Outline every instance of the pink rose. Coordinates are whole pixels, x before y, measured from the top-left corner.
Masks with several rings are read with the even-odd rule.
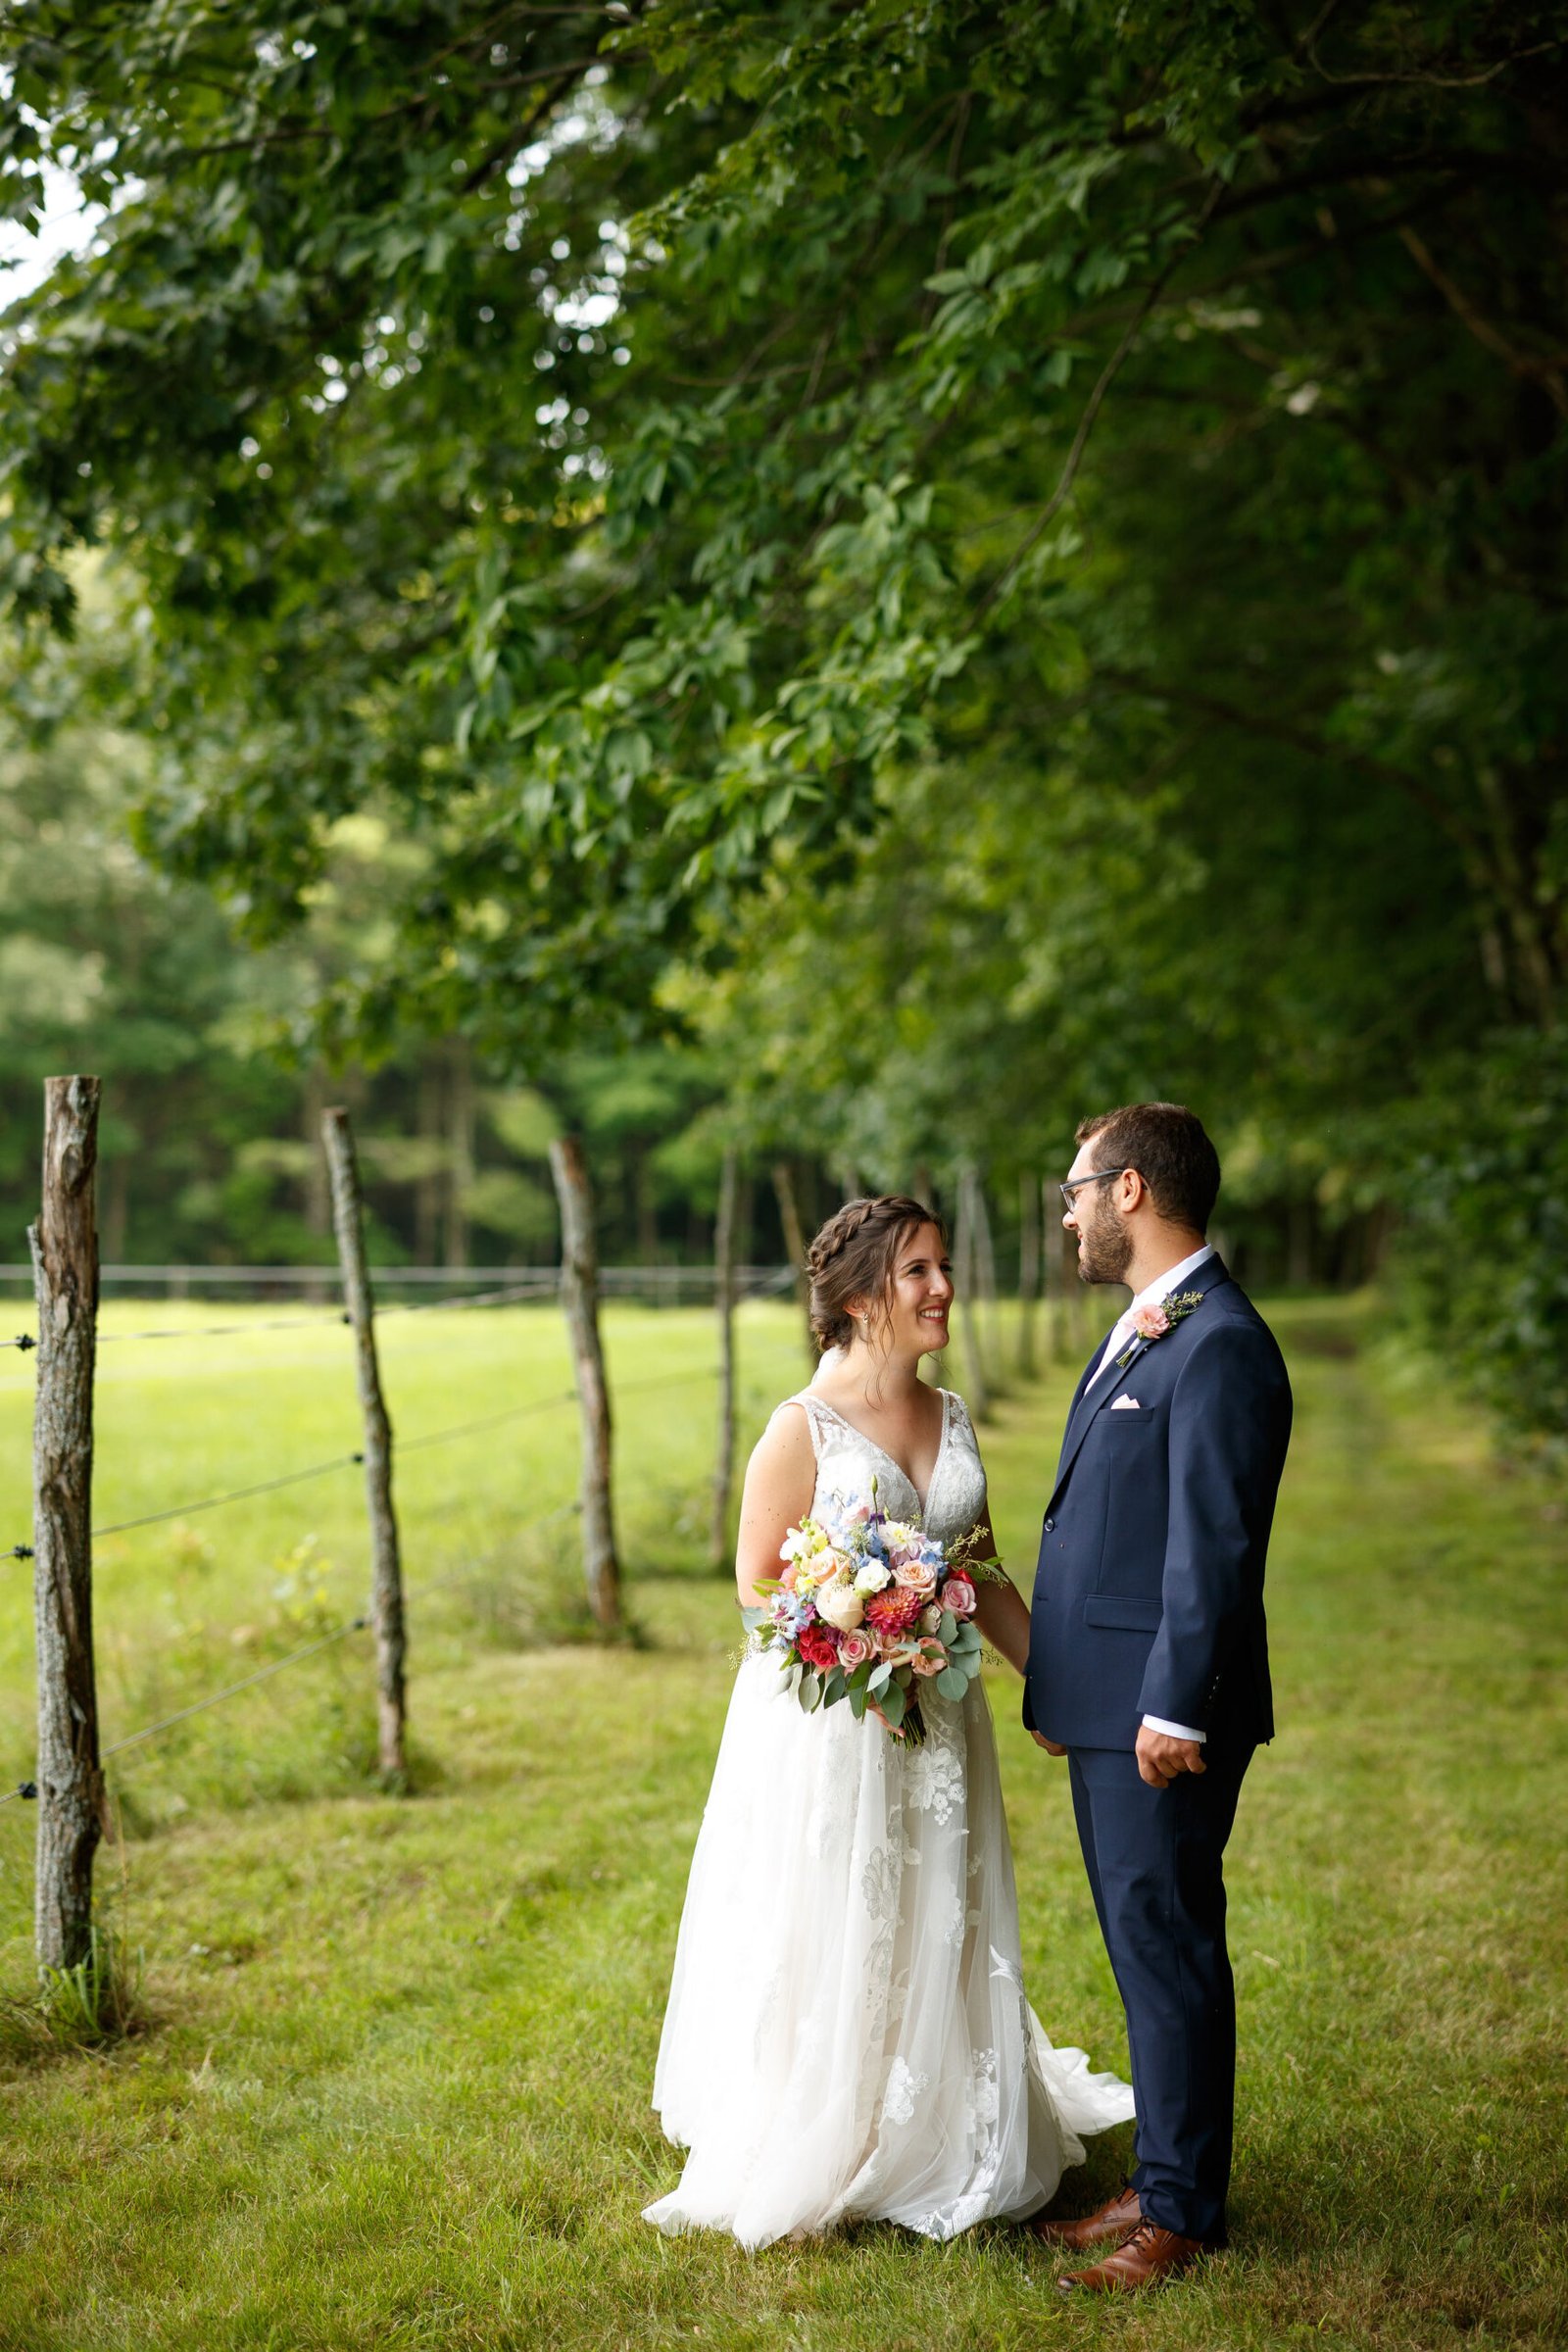
[[[940,1605],[960,1619],[972,1616],[978,1603],[974,1584],[962,1573],[954,1573],[948,1577],[939,1593]]]
[[[1133,1317],[1134,1330],[1142,1337],[1149,1340],[1154,1340],[1166,1334],[1171,1328],[1170,1317],[1161,1305],[1150,1304],[1138,1308]]]
[[[940,1642],[927,1637],[919,1642],[909,1662],[915,1675],[926,1678],[934,1677],[942,1672],[948,1664],[947,1654]]]
[[[842,1634],[839,1643],[839,1662],[847,1675],[877,1655],[875,1641],[862,1630],[858,1629]]]

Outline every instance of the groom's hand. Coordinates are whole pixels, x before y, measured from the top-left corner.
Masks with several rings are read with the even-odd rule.
[[[1065,1745],[1052,1741],[1037,1730],[1031,1730],[1031,1738],[1049,1754],[1059,1757],[1068,1753]]]
[[[1206,1770],[1200,1741],[1178,1739],[1145,1725],[1137,1732],[1136,1756],[1140,1776],[1145,1783],[1154,1788],[1164,1788],[1182,1773],[1201,1774]]]

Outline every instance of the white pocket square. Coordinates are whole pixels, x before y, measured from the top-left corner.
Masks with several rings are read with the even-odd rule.
[[[1142,1409],[1138,1399],[1130,1394],[1125,1393],[1113,1399],[1110,1409],[1114,1411],[1120,1409]]]

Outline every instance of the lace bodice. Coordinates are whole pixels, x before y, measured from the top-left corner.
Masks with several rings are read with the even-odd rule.
[[[877,1500],[892,1516],[913,1520],[943,1544],[952,1544],[970,1532],[986,1506],[987,1484],[975,1435],[961,1397],[943,1389],[943,1426],[927,1494],[923,1498],[898,1461],[817,1394],[806,1389],[787,1401],[803,1406],[809,1425],[816,1464],[813,1511],[831,1496],[851,1501],[869,1497],[872,1478],[876,1480]]]

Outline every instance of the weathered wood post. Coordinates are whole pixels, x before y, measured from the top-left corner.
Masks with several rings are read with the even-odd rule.
[[[1040,1196],[1036,1178],[1026,1170],[1019,1177],[1019,1205],[1020,1227],[1018,1291],[1019,1312],[1016,1364],[1020,1379],[1032,1380],[1036,1375],[1035,1318],[1040,1277],[1040,1250],[1041,1228]]]
[[[572,1348],[582,1431],[581,1517],[585,1575],[591,1611],[602,1628],[612,1629],[620,1624],[619,1568],[614,1540],[612,1488],[612,1418],[598,1320],[598,1275],[591,1187],[581,1141],[573,1135],[552,1141],[550,1154],[562,1224],[562,1298]]]
[[[333,1218],[348,1312],[355,1336],[358,1391],[364,1431],[364,1464],[372,1551],[371,1614],[376,1644],[378,1766],[388,1783],[406,1783],[406,1626],[398,1530],[392,1499],[392,1433],[380,1384],[373,1325],[373,1302],[365,1250],[363,1197],[349,1111],[340,1105],[323,1111],[322,1132],[330,1177]]]
[[[980,1280],[981,1260],[978,1228],[978,1181],[972,1164],[965,1162],[959,1171],[955,1254],[959,1317],[966,1370],[967,1403],[976,1420],[989,1416],[990,1394],[977,1294]]]
[[[106,1823],[96,1706],[92,1623],[91,1498],[98,1256],[95,1224],[95,1178],[100,1083],[95,1076],[72,1075],[46,1079],[41,1212],[28,1232],[39,1322],[34,1437],[34,1570],[38,1710],[35,1942],[39,1968],[74,1968],[91,1952],[93,1856]]]
[[[818,1359],[809,1320],[809,1284],[807,1269],[807,1246],[801,1217],[793,1168],[787,1160],[778,1160],[771,1168],[771,1179],[779,1212],[786,1252],[792,1270],[795,1298],[803,1319],[808,1359],[813,1370]]]
[[[715,1230],[715,1310],[718,1346],[717,1450],[713,1482],[710,1553],[715,1573],[723,1574],[731,1564],[729,1526],[735,1434],[734,1337],[736,1220],[738,1182],[737,1155],[734,1147],[727,1147],[723,1154]]]

